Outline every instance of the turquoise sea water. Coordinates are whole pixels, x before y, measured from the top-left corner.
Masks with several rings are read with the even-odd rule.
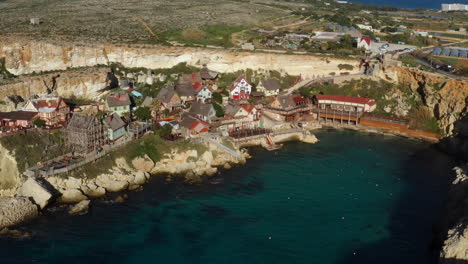
[[[73,217],[57,213],[42,217],[25,227],[33,233],[33,239],[21,241],[0,240],[1,263],[262,263],[318,263],[322,264],[369,263],[429,264],[436,263],[437,253],[431,245],[433,225],[441,211],[446,194],[452,162],[427,144],[401,138],[342,131],[322,131],[316,134],[321,141],[316,144],[290,143],[277,153],[255,148],[250,151],[254,157],[244,166],[222,172],[215,181],[194,186],[179,184],[167,184],[156,178],[141,192],[131,193],[128,202],[116,205],[97,201],[88,215]]]

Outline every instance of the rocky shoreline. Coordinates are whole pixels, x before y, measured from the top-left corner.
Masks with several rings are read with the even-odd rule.
[[[48,206],[64,204],[72,205],[68,213],[74,215],[86,213],[93,200],[114,193],[143,190],[143,186],[150,178],[159,175],[167,175],[166,182],[171,182],[173,175],[181,175],[186,183],[191,184],[202,182],[205,178],[215,175],[219,169],[230,169],[234,166],[244,164],[251,157],[245,149],[235,148],[238,158],[222,151],[212,144],[207,144],[208,148],[205,152],[199,153],[195,150],[179,151],[175,149],[166,154],[156,163],[147,156],[135,158],[130,166],[124,158],[116,158],[116,165],[109,172],[90,179],[83,176],[82,178],[53,176],[46,179],[27,178],[21,187],[13,190],[7,194],[15,194],[0,201],[0,230],[8,230],[7,228],[15,227],[40,215],[41,211]],[[306,133],[292,133],[279,136],[274,139],[280,142],[298,140],[307,143],[315,143],[319,141],[311,132]],[[262,141],[252,142],[247,146],[264,145]],[[119,203],[125,199],[118,196]],[[8,235],[12,233],[4,231],[3,234]]]

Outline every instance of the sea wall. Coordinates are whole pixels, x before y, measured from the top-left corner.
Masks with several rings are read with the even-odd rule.
[[[3,38],[0,42],[0,58],[4,57],[6,62],[6,69],[13,74],[18,75],[55,70],[66,70],[67,68],[88,67],[99,65],[107,65],[111,63],[120,63],[126,67],[141,67],[153,69],[160,68],[170,68],[180,63],[185,62],[189,65],[200,67],[205,64],[212,70],[222,73],[248,69],[263,71],[273,70],[292,75],[327,75],[332,72],[339,72],[338,64],[350,64],[357,67],[353,70],[348,72],[358,72],[358,62],[354,60],[324,58],[308,55],[273,54],[269,53],[237,51],[217,49],[178,47],[131,45],[80,44],[76,43],[57,43],[36,41],[14,40]]]

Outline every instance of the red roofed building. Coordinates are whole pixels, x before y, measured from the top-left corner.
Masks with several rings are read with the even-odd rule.
[[[358,39],[357,47],[360,48],[364,48],[366,50],[370,49],[371,42],[371,38],[368,36],[363,36]]]
[[[371,112],[375,110],[377,104],[374,99],[361,97],[344,96],[332,95],[315,95],[313,98],[313,103],[317,105],[322,109],[328,108],[334,110],[342,111],[365,112]]]
[[[24,106],[23,111],[37,112],[40,119],[44,120],[47,126],[57,126],[64,123],[68,120],[70,113],[70,108],[64,101],[61,97],[45,97],[47,98],[36,99],[32,99]]]
[[[232,84],[229,90],[230,92],[230,97],[235,100],[243,99],[247,99],[250,98],[252,87],[243,76],[239,76]]]

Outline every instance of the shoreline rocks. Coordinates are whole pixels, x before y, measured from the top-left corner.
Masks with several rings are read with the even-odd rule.
[[[8,227],[15,226],[33,219],[39,215],[39,211],[37,206],[27,197],[16,197],[14,198],[7,198],[0,200],[0,230]]]

